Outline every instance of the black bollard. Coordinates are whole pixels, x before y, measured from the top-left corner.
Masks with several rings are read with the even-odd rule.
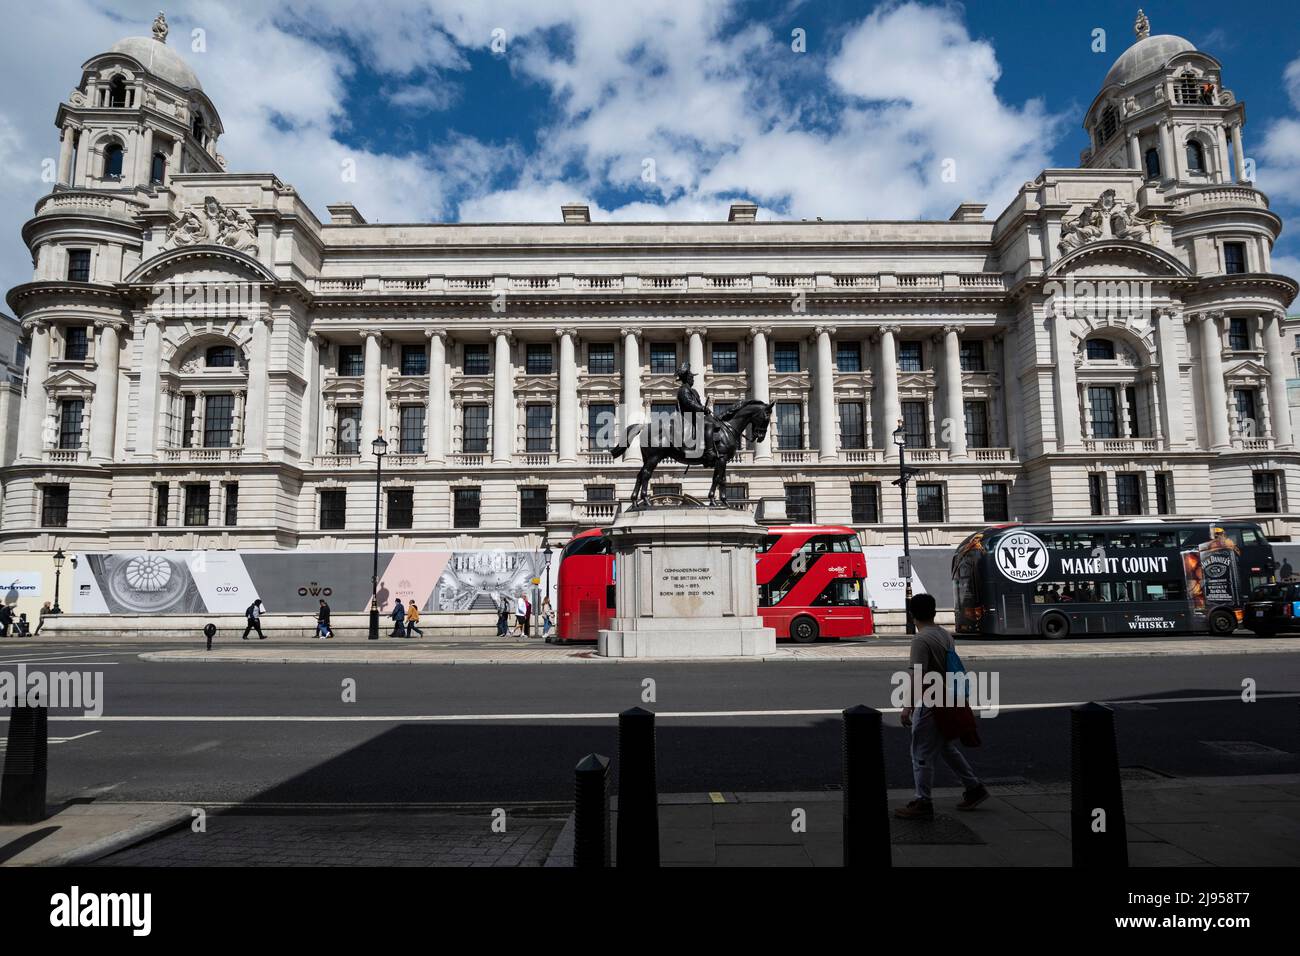
[[[843,801],[843,865],[862,867],[892,867],[892,857],[883,746],[882,714],[877,710],[860,704],[844,710],[842,715],[843,765],[842,797]]]
[[[659,844],[654,713],[639,707],[634,707],[619,714],[618,749],[618,783],[617,866],[654,867],[659,866]]]
[[[9,721],[7,750],[5,755],[3,774],[0,778],[0,823],[35,823],[46,819],[48,736],[47,709],[44,705],[12,707]]]
[[[1092,701],[1071,709],[1071,827],[1072,863],[1074,867],[1105,868],[1128,867],[1126,826],[1113,709]],[[1097,829],[1099,822],[1098,810],[1104,811],[1104,829]]]
[[[575,794],[573,867],[592,868],[608,867],[610,862],[608,779],[609,758],[593,753],[583,758],[575,767]]]
[[[212,648],[212,642],[217,630],[214,624],[210,622],[202,629],[206,639],[206,648],[209,652]]]

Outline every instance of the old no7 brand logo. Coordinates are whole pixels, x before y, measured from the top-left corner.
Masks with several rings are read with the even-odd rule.
[[[994,558],[1000,572],[1008,579],[1023,583],[1033,582],[1042,577],[1047,570],[1048,558],[1046,547],[1036,535],[1028,532],[1013,532],[1000,539],[995,548]]]

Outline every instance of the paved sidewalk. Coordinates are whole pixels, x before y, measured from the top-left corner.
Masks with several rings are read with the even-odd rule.
[[[69,804],[41,823],[18,825],[0,825],[0,866],[62,866],[83,864],[141,841],[191,818],[191,807],[162,803],[120,803],[95,801]]]

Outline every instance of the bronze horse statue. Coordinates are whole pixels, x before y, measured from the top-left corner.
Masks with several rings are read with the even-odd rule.
[[[673,429],[673,442],[669,444],[648,444],[642,447],[643,463],[638,473],[632,496],[633,505],[649,505],[648,489],[651,477],[661,461],[669,460],[690,465],[698,463],[714,471],[708,498],[709,506],[727,506],[725,491],[728,464],[738,454],[744,434],[748,431],[753,442],[757,443],[765,440],[770,424],[773,405],[751,398],[714,419],[705,422],[702,440],[697,436],[699,447],[688,450],[679,429]],[[633,424],[627,428],[627,445],[612,448],[615,458],[622,458],[645,425]]]

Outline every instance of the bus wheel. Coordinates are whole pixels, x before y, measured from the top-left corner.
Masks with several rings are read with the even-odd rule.
[[[819,629],[815,620],[809,617],[802,616],[797,618],[792,622],[790,630],[792,639],[797,642],[806,644],[815,642],[819,635]]]
[[[1211,614],[1209,621],[1211,631],[1217,635],[1224,636],[1232,634],[1237,626],[1236,618],[1232,611],[1225,609],[1221,609]]]
[[[1066,637],[1069,633],[1069,622],[1062,614],[1052,613],[1044,616],[1040,623],[1040,631],[1043,636],[1050,639],[1058,639]]]

